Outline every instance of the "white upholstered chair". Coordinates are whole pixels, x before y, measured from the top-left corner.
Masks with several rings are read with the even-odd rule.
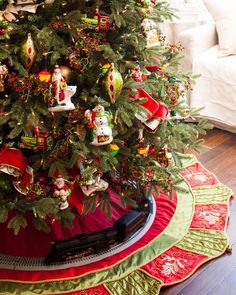
[[[190,97],[190,103],[192,107],[199,108],[204,107],[200,112],[201,117],[207,118],[217,127],[236,133],[236,55],[230,55],[222,57],[219,57],[219,46],[215,23],[211,22],[188,30],[182,31],[179,35],[179,39],[184,47],[184,53],[185,55],[180,68],[185,71],[191,71],[195,74],[199,74],[201,75],[197,80]]]

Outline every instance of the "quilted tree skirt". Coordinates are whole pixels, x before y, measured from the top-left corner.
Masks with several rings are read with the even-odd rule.
[[[44,266],[42,269],[12,266],[2,260],[0,264],[0,294],[46,294],[101,295],[157,295],[162,287],[175,284],[188,278],[202,264],[223,254],[228,246],[228,241],[226,233],[226,228],[229,211],[229,200],[232,195],[232,191],[218,181],[216,177],[202,166],[194,156],[186,155],[182,158],[184,170],[181,174],[181,191],[175,193],[172,201],[165,195],[161,194],[158,198],[154,198],[155,208],[152,221],[144,233],[134,242],[115,253],[111,252],[100,259],[81,264],[75,262],[62,267],[51,267]],[[7,247],[1,246],[0,250],[12,257],[11,246],[14,242],[9,234],[1,235],[5,231],[0,229],[1,238]],[[25,241],[25,248],[39,247],[42,240],[37,232],[32,232],[30,244],[23,235],[21,239]],[[36,256],[41,256],[38,252]]]

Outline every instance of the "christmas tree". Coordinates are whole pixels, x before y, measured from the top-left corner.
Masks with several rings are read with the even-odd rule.
[[[202,142],[198,137],[208,126],[206,122],[190,123],[188,119],[194,117],[194,112],[188,107],[187,96],[191,88],[192,78],[191,74],[182,73],[177,70],[182,48],[180,44],[168,44],[158,28],[158,23],[167,18],[173,18],[174,12],[166,2],[143,0],[130,1],[124,0],[105,1],[85,0],[7,1],[1,0],[0,38],[0,85],[1,97],[0,140],[1,144],[0,161],[0,222],[6,222],[15,234],[27,226],[25,215],[29,213],[34,217],[34,223],[37,229],[49,230],[48,217],[59,220],[63,226],[69,224],[75,215],[81,215],[95,211],[98,206],[105,212],[104,217],[111,218],[111,207],[116,205],[111,198],[110,191],[114,191],[120,198],[121,204],[136,207],[144,197],[148,197],[153,190],[163,190],[171,194],[173,188],[178,189],[178,174],[181,170],[180,153],[187,147],[198,149]],[[8,216],[10,211],[15,211],[14,216],[9,220]]]

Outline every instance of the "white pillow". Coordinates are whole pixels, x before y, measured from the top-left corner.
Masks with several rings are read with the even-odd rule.
[[[216,23],[216,27],[218,35],[219,43],[219,57],[236,54],[236,0],[203,0],[206,6],[214,19]]]

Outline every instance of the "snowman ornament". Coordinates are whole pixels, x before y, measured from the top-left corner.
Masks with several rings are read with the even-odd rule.
[[[103,106],[99,105],[96,106],[96,107],[91,110],[90,109],[86,110],[84,115],[86,119],[88,124],[87,124],[89,139],[92,145],[99,146],[106,145],[111,143],[113,139],[112,132],[111,115],[109,112],[105,111]]]

